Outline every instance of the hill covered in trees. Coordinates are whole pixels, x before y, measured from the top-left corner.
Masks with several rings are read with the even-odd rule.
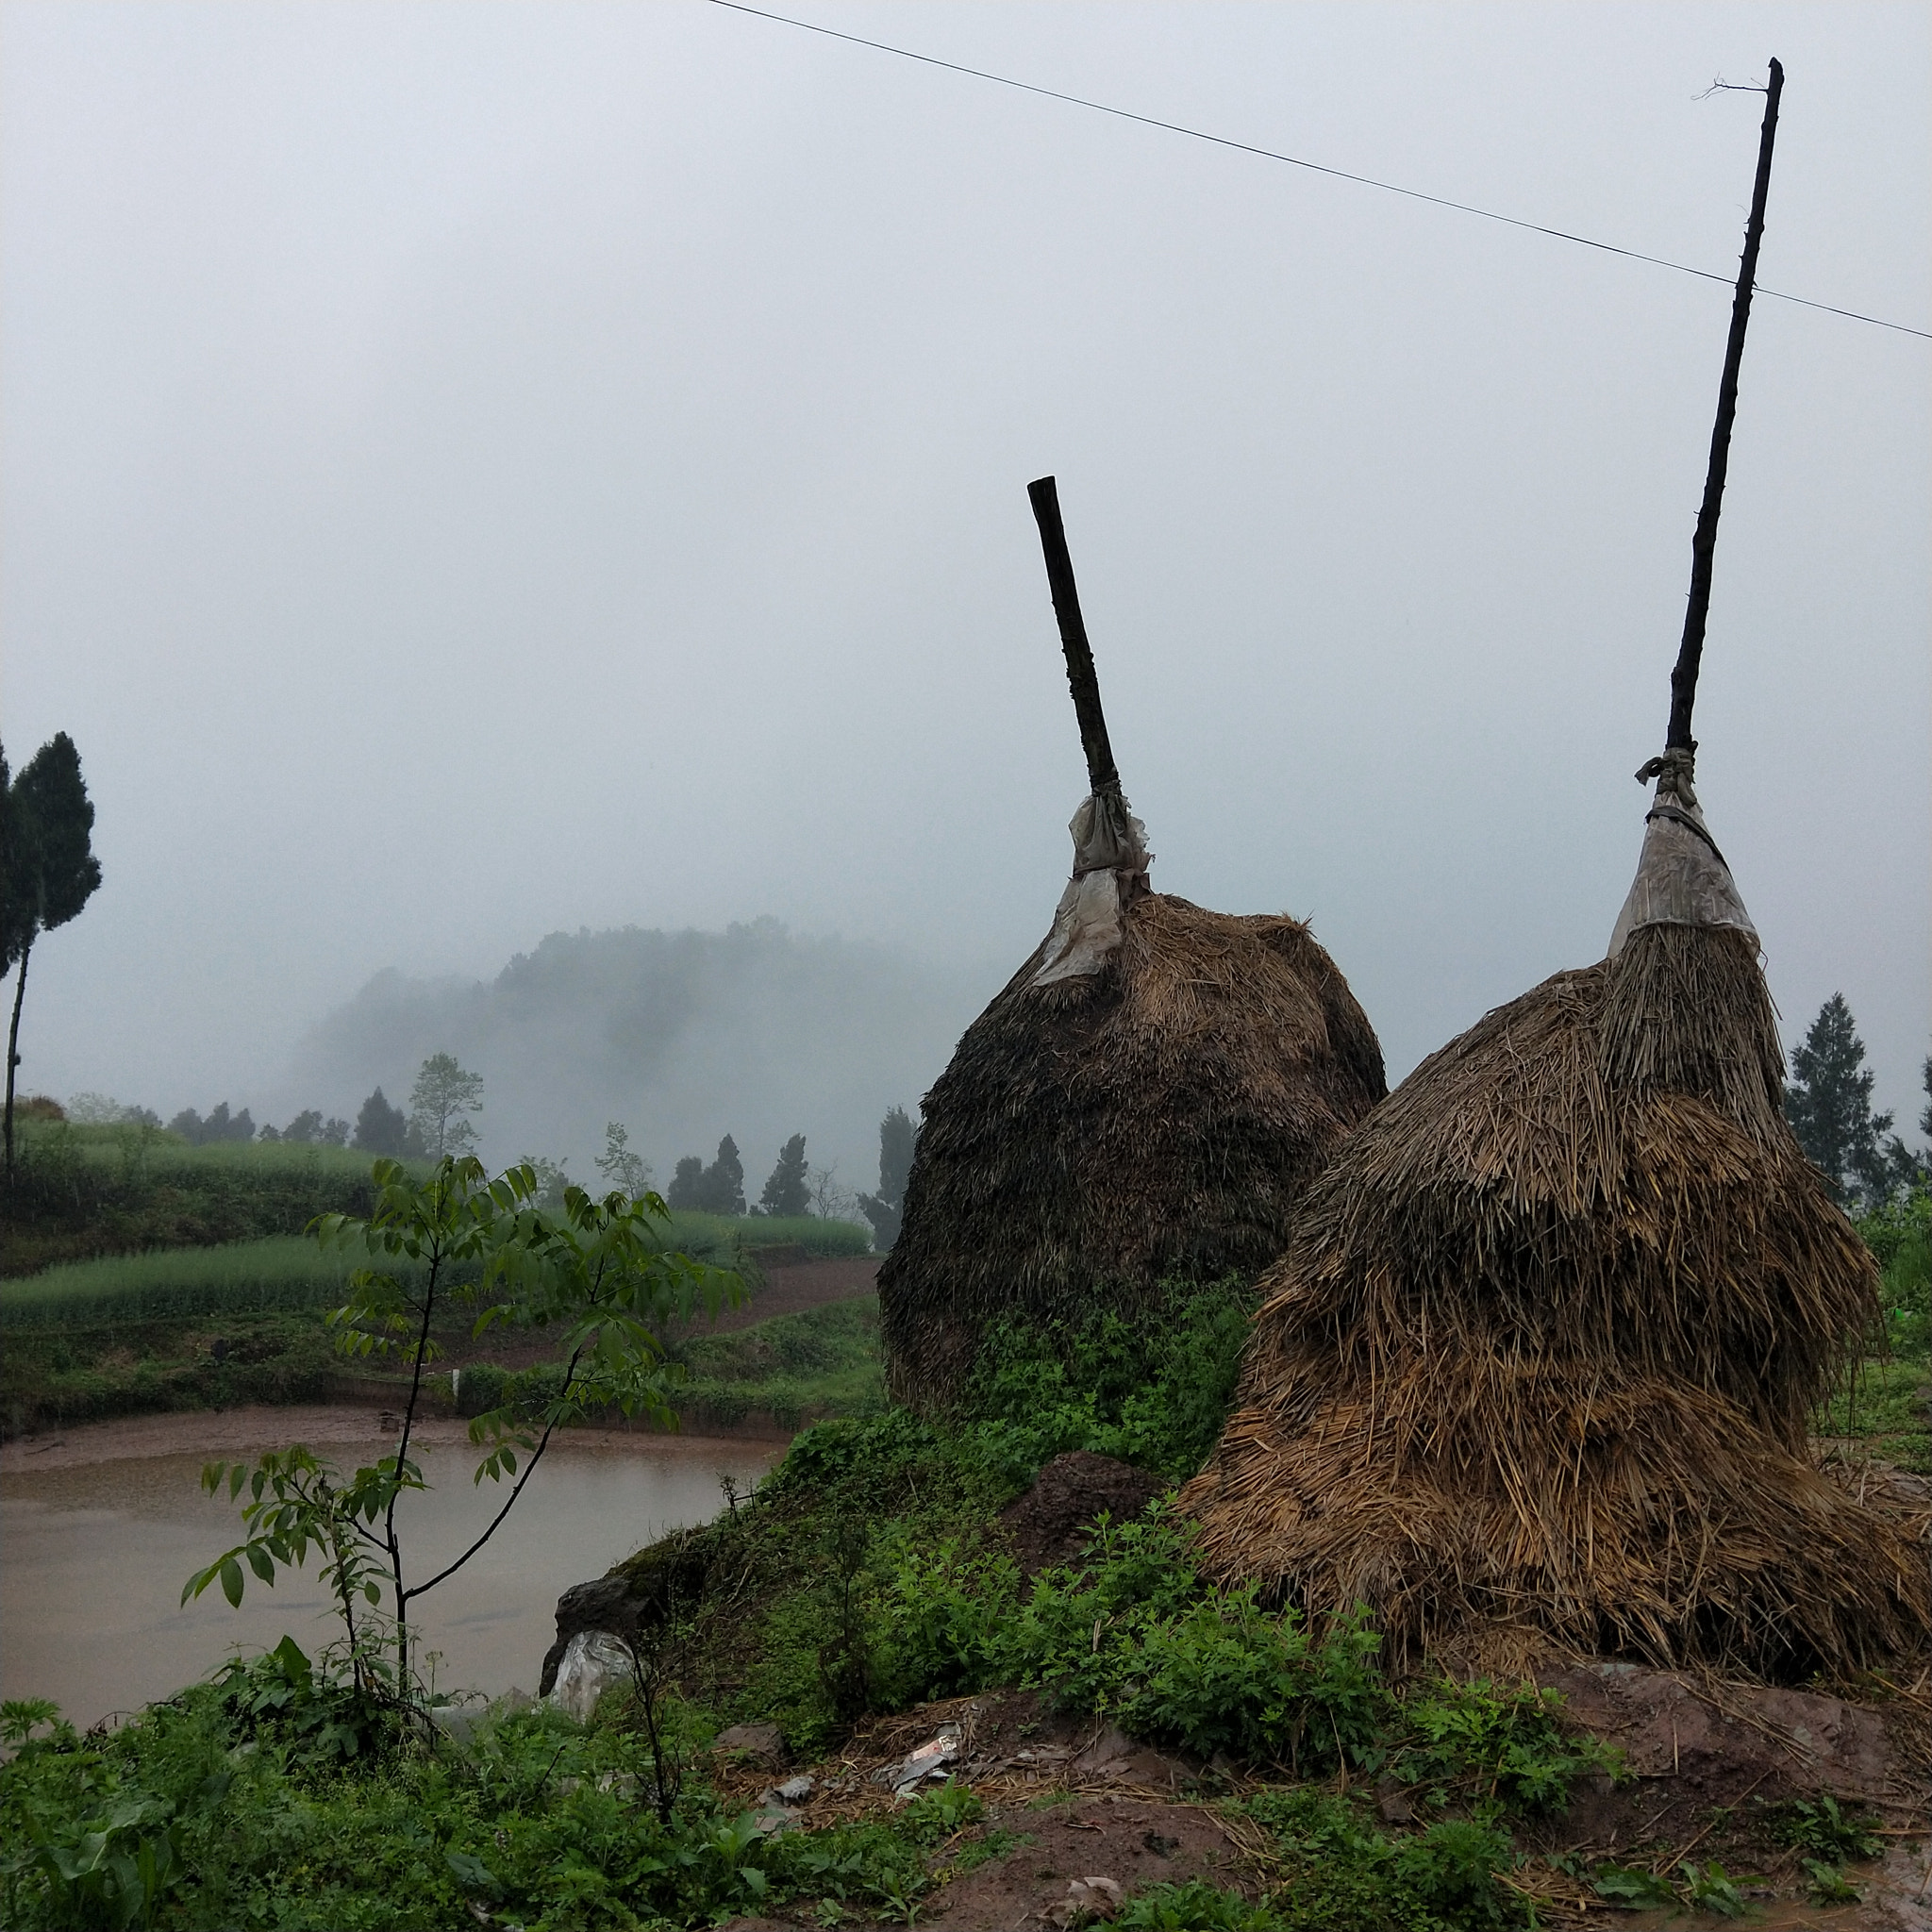
[[[552,935],[487,981],[413,979],[392,970],[378,975],[305,1038],[291,1066],[289,1089],[347,1113],[375,1085],[402,1092],[425,1057],[445,1051],[484,1076],[480,1129],[487,1159],[498,1163],[527,1152],[568,1158],[572,1176],[591,1182],[608,1121],[621,1122],[664,1188],[679,1157],[733,1135],[756,1187],[792,1134],[808,1134],[814,1165],[837,1163],[840,1179],[854,1190],[876,1185],[879,1119],[894,1105],[915,1109],[967,1024],[993,988],[889,947],[797,936],[774,920],[716,932],[626,929]]]

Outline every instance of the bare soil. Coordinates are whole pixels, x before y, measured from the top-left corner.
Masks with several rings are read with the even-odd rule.
[[[1162,1478],[1112,1458],[1086,1451],[1073,1451],[1058,1456],[1041,1469],[1032,1488],[1001,1511],[1000,1520],[1009,1538],[1023,1575],[1029,1577],[1043,1569],[1070,1562],[1079,1556],[1095,1521],[1106,1512],[1117,1523],[1134,1520],[1168,1485]]]

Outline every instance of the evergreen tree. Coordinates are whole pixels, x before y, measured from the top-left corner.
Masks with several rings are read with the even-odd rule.
[[[432,1055],[422,1063],[410,1098],[408,1125],[420,1139],[415,1146],[406,1145],[406,1151],[440,1160],[447,1156],[464,1157],[475,1153],[479,1138],[469,1116],[481,1111],[483,1076],[464,1071],[452,1054],[444,1052]]]
[[[701,1197],[699,1205],[707,1211],[724,1216],[743,1216],[746,1205],[743,1188],[743,1173],[741,1159],[734,1140],[727,1134],[721,1140],[714,1161],[705,1169],[700,1185]]]
[[[1871,1107],[1874,1074],[1863,1068],[1865,1050],[1843,995],[1836,992],[1824,1004],[1803,1042],[1790,1053],[1791,1077],[1785,1097],[1786,1115],[1802,1148],[1823,1174],[1836,1199],[1847,1205],[1857,1197],[1883,1199],[1895,1184],[1889,1151],[1881,1142],[1892,1125],[1891,1113],[1874,1114]]]
[[[101,882],[101,868],[90,846],[94,812],[82,777],[78,752],[64,731],[46,742],[10,783],[0,751],[0,972],[17,966],[18,974],[8,1041],[4,1113],[5,1167],[10,1189],[14,1163],[13,1124],[19,1029],[31,949],[40,935],[75,918]]]
[[[191,1108],[183,1109],[171,1119],[167,1124],[169,1132],[179,1136],[191,1144],[200,1144],[202,1140],[202,1122],[198,1111]]]
[[[700,1156],[688,1156],[678,1159],[666,1194],[666,1205],[674,1209],[696,1210],[701,1208],[704,1178],[704,1163]]]
[[[403,1153],[408,1122],[402,1110],[387,1102],[379,1086],[363,1104],[358,1113],[351,1144],[356,1149],[380,1156],[399,1157]]]
[[[773,1171],[763,1187],[759,1205],[764,1213],[771,1216],[796,1217],[807,1215],[810,1207],[806,1152],[806,1136],[796,1133],[785,1142]]]
[[[874,1245],[883,1252],[894,1244],[901,1225],[906,1191],[916,1145],[917,1131],[905,1108],[896,1106],[887,1112],[880,1125],[879,1191],[875,1194],[858,1194],[858,1205],[874,1228]]]
[[[281,1139],[286,1141],[299,1143],[311,1143],[321,1140],[325,1119],[319,1110],[309,1109],[299,1113],[282,1132]]]

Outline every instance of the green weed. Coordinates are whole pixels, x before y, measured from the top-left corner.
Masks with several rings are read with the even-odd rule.
[[[1832,1793],[1821,1793],[1816,1799],[1798,1799],[1767,1807],[1766,1831],[1773,1840],[1835,1864],[1849,1859],[1867,1859],[1878,1856],[1883,1846],[1874,1835],[1871,1820],[1860,1809],[1845,1810]]]

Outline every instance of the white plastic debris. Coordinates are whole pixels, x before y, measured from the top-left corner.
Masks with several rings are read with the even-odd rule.
[[[874,1774],[874,1782],[890,1787],[898,1798],[910,1797],[927,1779],[945,1779],[961,1748],[963,1733],[960,1724],[940,1725],[935,1737],[915,1749],[903,1759]]]
[[[606,1690],[632,1681],[631,1653],[619,1638],[605,1630],[580,1630],[570,1637],[549,1700],[581,1723],[589,1720]]]
[[[1043,1915],[1060,1927],[1070,1927],[1091,1917],[1111,1918],[1118,1910],[1123,1901],[1123,1889],[1119,1882],[1108,1876],[1096,1875],[1070,1880],[1066,1897]]]

